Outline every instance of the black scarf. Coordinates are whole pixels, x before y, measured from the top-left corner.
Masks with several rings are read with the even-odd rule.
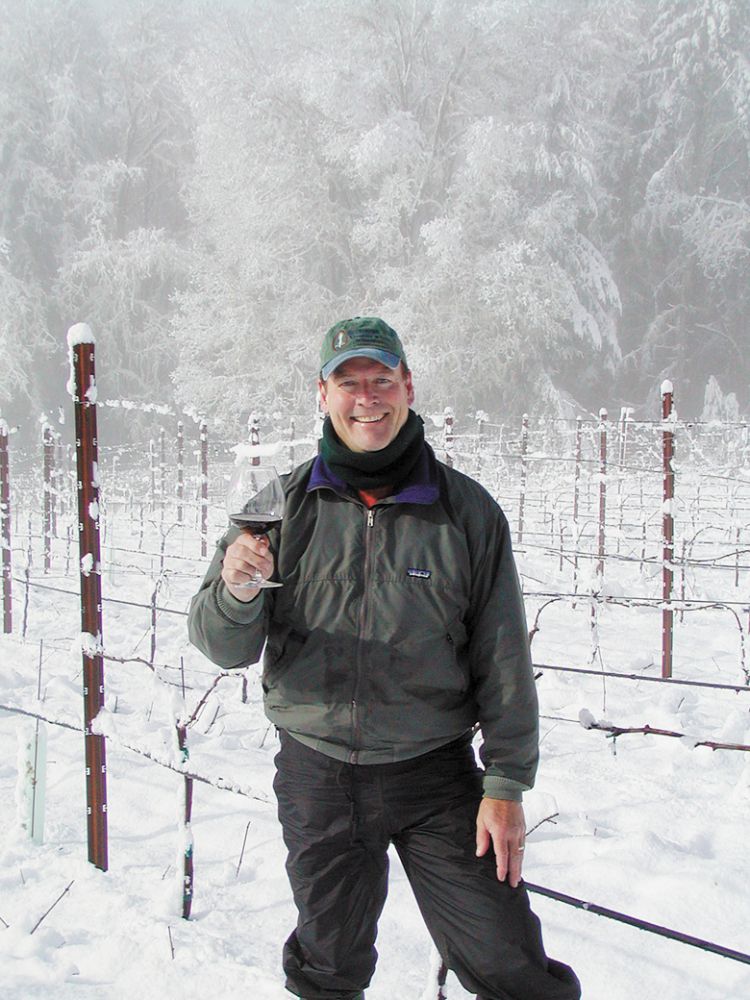
[[[381,450],[367,452],[354,452],[343,444],[333,428],[330,416],[326,417],[323,426],[323,435],[320,447],[320,454],[332,472],[357,490],[367,490],[389,485],[397,485],[407,479],[419,460],[424,446],[423,419],[409,409],[407,420],[391,443]]]

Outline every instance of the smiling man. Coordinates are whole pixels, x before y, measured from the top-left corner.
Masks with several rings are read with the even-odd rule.
[[[580,988],[573,971],[545,955],[538,921],[531,911],[521,877],[525,832],[521,797],[533,782],[537,764],[537,706],[523,605],[506,520],[498,505],[478,483],[437,461],[424,436],[422,419],[411,409],[415,393],[403,346],[395,331],[378,317],[358,317],[335,324],[323,339],[318,387],[327,414],[319,456],[285,476],[287,511],[282,527],[261,538],[229,528],[189,611],[190,639],[221,667],[241,667],[258,660],[265,642],[263,681],[265,709],[280,735],[275,785],[298,921],[283,950],[287,989],[305,1000],[361,1000],[375,970],[377,922],[386,898],[389,844],[397,850],[431,935],[445,963],[480,1000],[579,1000]],[[258,568],[266,578],[277,573],[283,587],[265,591],[244,586]],[[481,726],[483,770],[476,765],[472,740],[475,725]]]

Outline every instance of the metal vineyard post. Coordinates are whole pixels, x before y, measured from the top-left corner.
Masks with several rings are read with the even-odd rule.
[[[84,705],[84,727],[89,861],[105,872],[108,866],[106,771],[105,738],[92,732],[92,724],[104,704],[104,683],[102,637],[101,561],[100,554],[98,456],[94,338],[75,343],[75,326],[70,334],[73,363],[77,469],[81,604]]]

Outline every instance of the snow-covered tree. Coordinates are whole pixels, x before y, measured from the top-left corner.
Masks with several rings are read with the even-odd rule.
[[[627,213],[619,219],[624,236],[620,264],[627,272],[628,291],[623,336],[627,348],[626,369],[632,387],[668,376],[678,382],[683,412],[700,407],[707,372],[712,371],[732,388],[747,393],[748,373],[746,320],[750,300],[750,253],[748,249],[750,180],[750,4],[745,0],[701,0],[688,4],[673,0],[662,0],[653,16],[636,73],[626,95],[628,111],[621,158],[620,185]]]

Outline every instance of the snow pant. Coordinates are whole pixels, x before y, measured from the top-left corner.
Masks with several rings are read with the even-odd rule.
[[[284,945],[283,960],[288,991],[307,1000],[359,1000],[375,970],[377,922],[386,899],[389,843],[395,846],[429,932],[443,960],[467,990],[478,994],[481,1000],[580,1000],[580,986],[572,969],[545,956],[538,918],[532,913],[523,883],[515,889],[497,879],[493,850],[482,858],[476,858],[476,816],[482,793],[481,774],[468,736],[422,756],[402,762],[378,765],[350,765],[312,750],[282,731],[274,786],[288,856],[286,865],[298,914],[297,926]]]

